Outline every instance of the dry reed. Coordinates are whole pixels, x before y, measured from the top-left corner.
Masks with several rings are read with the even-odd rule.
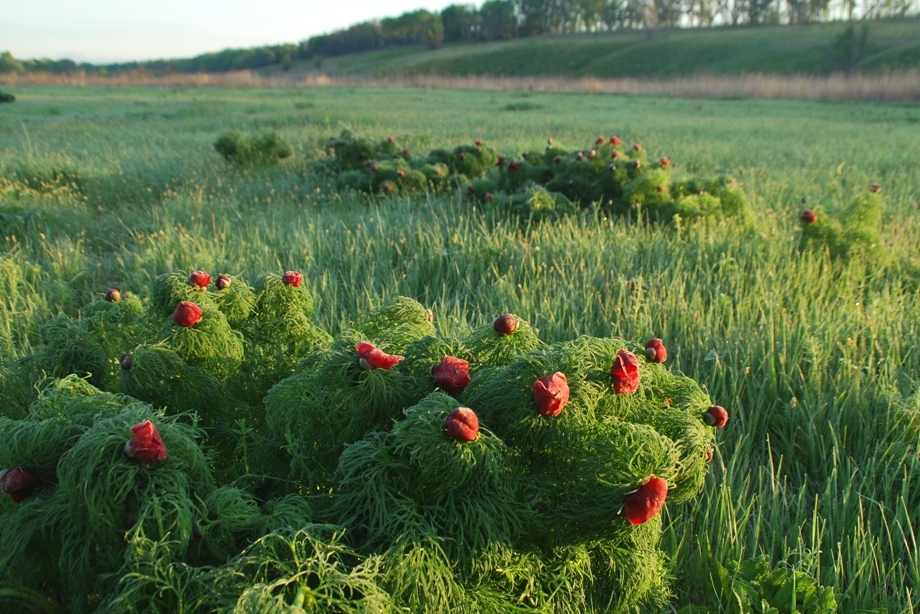
[[[761,74],[723,75],[700,74],[683,77],[655,79],[639,78],[602,79],[598,78],[402,75],[376,76],[356,76],[313,74],[263,75],[253,71],[177,74],[158,76],[139,71],[107,76],[83,72],[61,75],[38,73],[2,75],[0,83],[5,86],[51,85],[87,86],[91,85],[193,87],[311,88],[326,87],[371,87],[597,93],[601,94],[698,98],[715,98],[738,97],[827,101],[865,101],[910,102],[920,101],[920,69],[894,72],[817,75],[783,75]]]

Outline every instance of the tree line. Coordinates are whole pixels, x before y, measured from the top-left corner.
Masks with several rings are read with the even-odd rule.
[[[444,43],[465,43],[508,40],[548,34],[670,28],[757,25],[798,25],[825,21],[907,17],[918,12],[920,0],[487,0],[479,7],[473,4],[452,4],[438,13],[420,9],[390,18],[361,22],[341,30],[312,37],[299,43],[225,50],[183,59],[134,62],[102,66],[76,63],[70,60],[18,60],[8,52],[0,53],[0,73],[37,71],[63,73],[79,70],[102,73],[141,70],[155,74],[179,72],[219,72],[250,69],[278,65],[284,70],[299,60],[312,60],[320,67],[323,58],[406,45],[423,45],[434,49]]]

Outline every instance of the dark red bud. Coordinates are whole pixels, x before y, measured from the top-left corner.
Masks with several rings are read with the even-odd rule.
[[[508,313],[495,318],[492,325],[495,332],[502,336],[506,336],[514,333],[517,328],[518,324],[517,320],[514,315]]]
[[[200,270],[191,273],[188,283],[197,289],[203,290],[211,283],[211,277],[207,272]]]
[[[173,320],[175,323],[185,327],[191,327],[198,323],[202,317],[202,309],[196,304],[189,301],[183,301],[175,308],[173,315]]]
[[[224,274],[220,274],[216,280],[215,284],[218,290],[224,290],[228,288],[231,284],[231,279],[228,275]]]
[[[117,302],[121,301],[121,294],[118,288],[112,288],[107,291],[104,297],[106,301],[111,302]]]
[[[296,271],[288,271],[283,274],[282,278],[282,282],[286,285],[295,287],[299,287],[304,279],[302,274]]]
[[[810,209],[805,209],[800,213],[799,219],[802,223],[807,224],[812,224],[816,221],[817,217],[815,212]]]
[[[703,416],[704,422],[710,426],[717,428],[722,428],[728,423],[729,415],[723,406],[712,405]]]
[[[469,362],[466,360],[447,355],[439,364],[432,367],[431,373],[435,381],[440,388],[447,393],[455,396],[461,394],[466,387],[470,382],[471,378],[469,372]]]
[[[124,354],[119,358],[119,363],[122,369],[127,371],[131,369],[133,364],[133,356],[130,354]]]
[[[654,338],[645,343],[645,353],[648,360],[657,363],[662,363],[666,361],[667,357],[667,350],[660,338]]]
[[[465,407],[458,407],[451,412],[445,419],[445,427],[448,437],[461,442],[469,442],[473,441],[477,438],[479,430],[478,416],[470,409]]]
[[[664,504],[668,489],[667,481],[655,476],[651,476],[633,493],[627,496],[624,507],[624,515],[631,524],[636,525],[646,522],[659,513]]]

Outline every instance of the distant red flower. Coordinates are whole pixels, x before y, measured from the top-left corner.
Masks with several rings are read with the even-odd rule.
[[[635,151],[641,151],[644,149],[643,148],[639,143],[635,142],[633,142],[632,147]]]
[[[367,342],[359,342],[356,346],[356,350],[358,354],[360,366],[367,370],[379,369],[388,370],[403,360],[403,356],[387,354]]]
[[[619,145],[622,141],[616,136],[611,136],[609,140],[610,144],[615,145]]]
[[[469,408],[463,407],[458,407],[451,412],[445,420],[445,427],[448,437],[463,442],[469,442],[473,441],[477,438],[479,430],[478,416]]]
[[[627,350],[624,349],[619,351],[614,361],[610,371],[612,385],[616,394],[626,394],[633,393],[637,390],[640,378],[639,368],[640,364],[636,356]]]
[[[295,287],[299,287],[302,282],[304,278],[302,274],[296,271],[288,271],[283,274],[282,278],[282,282],[286,285],[294,286]]]
[[[595,142],[597,146],[605,143],[607,139],[603,136],[598,136]]]
[[[31,494],[38,484],[38,478],[33,474],[27,470],[20,467],[11,469],[0,472],[0,488],[5,494],[9,495],[11,500],[16,503],[20,503]]]
[[[117,302],[121,301],[121,294],[119,288],[110,288],[106,293],[104,297],[106,301],[111,302]]]
[[[202,318],[202,309],[196,304],[189,301],[183,301],[175,308],[173,315],[173,320],[175,323],[185,327],[191,327],[198,323]]]
[[[134,437],[125,444],[124,451],[126,455],[141,462],[158,462],[164,460],[167,456],[167,450],[155,426],[148,420],[130,427]]]
[[[667,357],[667,350],[660,338],[654,338],[645,343],[645,355],[649,361],[657,363],[662,363],[666,361]]]
[[[469,372],[469,362],[466,360],[446,355],[439,364],[434,366],[431,371],[432,376],[439,387],[449,394],[455,396],[461,394],[471,380]]]
[[[228,288],[231,284],[231,279],[228,275],[224,274],[220,274],[216,280],[215,284],[218,290],[223,290]]]
[[[628,521],[634,525],[642,524],[657,515],[665,503],[668,487],[667,482],[663,479],[652,475],[640,486],[638,490],[627,496],[624,507],[624,513]]]
[[[200,270],[191,273],[188,283],[197,289],[203,290],[211,283],[211,277],[207,272]]]
[[[534,381],[533,394],[541,415],[557,417],[569,401],[570,391],[566,377],[562,372],[557,372],[552,375],[543,376]]]
[[[807,224],[812,224],[816,221],[817,217],[815,212],[810,209],[805,209],[800,213],[799,219],[802,223]]]
[[[710,426],[717,428],[723,427],[727,424],[729,417],[728,413],[723,406],[714,405],[709,407],[707,411],[703,416],[704,421]]]

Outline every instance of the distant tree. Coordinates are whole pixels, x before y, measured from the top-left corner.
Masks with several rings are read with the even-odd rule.
[[[440,17],[444,32],[444,40],[448,42],[459,42],[472,40],[476,34],[477,28],[478,14],[475,5],[469,4],[464,5],[454,4],[447,7],[441,11]]]
[[[4,51],[0,56],[0,73],[16,73],[20,74],[25,72],[25,67],[22,62],[14,58],[10,51]]]
[[[869,30],[868,24],[863,22],[860,30],[851,22],[845,30],[834,39],[831,55],[835,69],[841,70],[848,73],[854,70],[865,55],[868,44]]]
[[[518,23],[515,11],[515,5],[513,0],[487,0],[480,9],[480,30],[482,39],[487,41],[504,40],[509,40],[518,37]]]

